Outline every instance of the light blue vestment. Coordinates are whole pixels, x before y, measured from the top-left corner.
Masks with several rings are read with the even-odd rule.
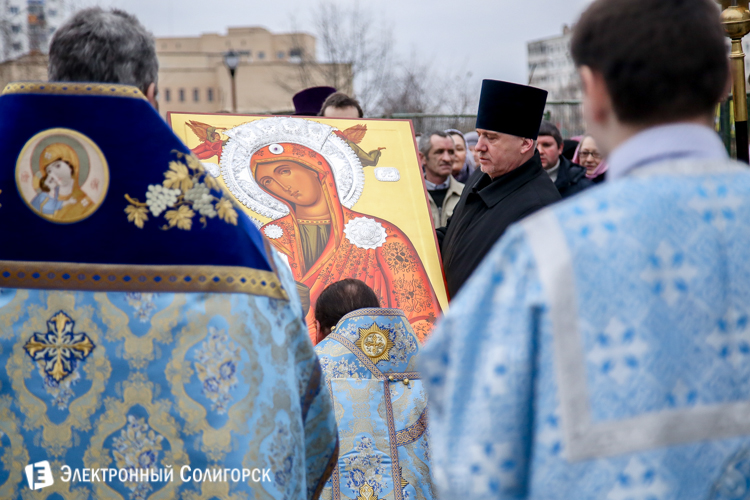
[[[338,464],[321,497],[334,500],[417,499],[435,499],[430,473],[430,452],[428,440],[426,398],[416,367],[420,345],[403,311],[392,309],[361,309],[345,316],[326,339],[316,346],[326,382],[331,392],[339,431],[340,449]]]
[[[336,443],[336,431],[327,390],[321,386],[321,373],[297,302],[264,296],[239,293],[134,293],[0,289],[0,388],[0,441],[5,459],[0,464],[0,498],[17,498],[28,491],[24,469],[27,464],[48,460],[56,483],[43,492],[60,494],[65,498],[235,498],[229,495],[255,494],[257,498],[310,498],[319,491]],[[173,481],[123,481],[108,476],[102,469],[159,475],[160,471],[173,470]],[[64,465],[80,472],[97,470],[97,480],[82,481],[81,475],[66,483]],[[281,264],[282,283],[285,290],[295,290],[293,279]],[[260,473],[239,479],[242,469],[268,470],[266,478]],[[221,472],[226,468],[239,470],[233,476]]]
[[[112,85],[29,82],[10,84],[0,97],[0,237],[0,499],[36,498],[145,500],[150,499],[317,499],[335,464],[337,434],[332,406],[308,332],[290,269],[278,259],[252,223],[227,200],[217,184],[134,87]],[[40,133],[48,140],[90,148],[87,165],[99,165],[101,182],[89,192],[105,192],[88,218],[53,222],[33,203],[33,175],[18,169],[38,162],[22,151],[42,152]],[[187,193],[202,192],[200,205]],[[134,123],[140,132],[127,138]]]
[[[642,164],[623,178],[604,184],[528,218],[508,231],[457,297],[423,352],[421,366],[430,401],[434,477],[441,498],[606,499],[610,500],[745,499],[750,491],[750,171],[737,163],[687,154]]]

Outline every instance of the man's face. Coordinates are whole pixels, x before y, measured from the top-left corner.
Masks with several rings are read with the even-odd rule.
[[[455,150],[453,140],[449,137],[441,137],[433,134],[430,141],[432,146],[425,159],[423,156],[423,165],[426,171],[432,174],[433,177],[446,179],[452,173]]]
[[[313,205],[319,201],[322,196],[322,189],[317,174],[311,170],[293,161],[280,160],[262,164],[257,167],[255,177],[259,186],[263,189],[276,197],[295,205],[304,207]]]
[[[515,169],[527,161],[528,154],[533,148],[533,140],[482,129],[476,129],[479,137],[475,150],[478,154],[481,170],[493,179]]]
[[[538,136],[537,145],[537,149],[540,155],[543,168],[548,169],[553,167],[556,165],[563,150],[563,145],[558,145],[554,137],[546,135]]]
[[[333,118],[359,118],[359,113],[356,107],[352,106],[342,107],[327,106],[323,114],[324,117]]]

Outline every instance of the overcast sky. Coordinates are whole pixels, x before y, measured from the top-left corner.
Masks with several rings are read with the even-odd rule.
[[[477,82],[484,78],[500,79],[523,83],[527,80],[526,42],[560,34],[563,24],[573,24],[591,0],[379,0],[359,3],[362,8],[369,9],[392,27],[398,53],[406,60],[412,53],[424,58],[435,68],[443,64],[472,73]],[[292,17],[303,30],[315,34],[312,19],[317,0],[224,0],[220,1],[192,0],[78,0],[77,5],[94,4],[118,7],[133,13],[157,36],[192,36],[207,32],[225,33],[228,26],[263,26],[274,32],[289,31],[293,26]],[[334,0],[341,5],[352,5],[355,0]]]

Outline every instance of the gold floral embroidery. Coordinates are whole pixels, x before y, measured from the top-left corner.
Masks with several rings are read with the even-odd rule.
[[[177,226],[179,229],[190,230],[192,226],[192,219],[195,214],[195,212],[185,205],[181,205],[177,210],[171,210],[166,213],[165,217],[169,222],[169,227]]]
[[[144,226],[144,222],[148,220],[148,208],[144,206],[128,205],[125,210],[128,215],[128,221],[134,223],[137,227],[142,229]]]
[[[233,206],[231,201],[227,198],[223,198],[217,203],[216,207],[219,217],[229,223],[236,225],[238,216],[236,211]]]
[[[164,174],[165,176],[164,187],[182,190],[184,193],[193,187],[193,181],[186,165],[175,161],[169,163],[169,170]]]
[[[149,219],[149,214],[155,218],[163,215],[166,222],[160,229],[167,230],[175,227],[182,230],[192,230],[194,217],[199,216],[200,223],[206,228],[208,218],[218,218],[232,225],[237,225],[238,214],[231,200],[223,193],[219,199],[214,192],[222,190],[217,181],[206,171],[204,167],[194,156],[174,150],[177,160],[169,162],[169,168],[164,174],[165,180],[159,185],[149,185],[145,203],[126,194],[125,198],[130,204],[124,209],[128,220],[141,230]]]

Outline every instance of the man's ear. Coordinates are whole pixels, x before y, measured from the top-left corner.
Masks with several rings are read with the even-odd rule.
[[[600,72],[592,70],[589,66],[580,66],[579,73],[583,87],[584,99],[584,105],[586,109],[586,117],[591,120],[596,124],[604,124],[611,118],[614,111],[612,101],[603,76]]]
[[[159,105],[156,98],[157,92],[156,82],[152,82],[148,87],[146,93],[146,98],[157,111],[159,111]]]
[[[314,321],[316,329],[316,345],[322,341],[324,339],[320,338],[322,337],[321,325],[320,322],[316,319]]]
[[[421,167],[424,167],[425,163],[426,163],[426,159],[423,154],[419,151],[418,152],[418,157],[419,163]]]
[[[534,149],[536,149],[536,141],[532,139],[528,138],[523,138],[523,141],[521,147],[521,155],[525,154]]]

